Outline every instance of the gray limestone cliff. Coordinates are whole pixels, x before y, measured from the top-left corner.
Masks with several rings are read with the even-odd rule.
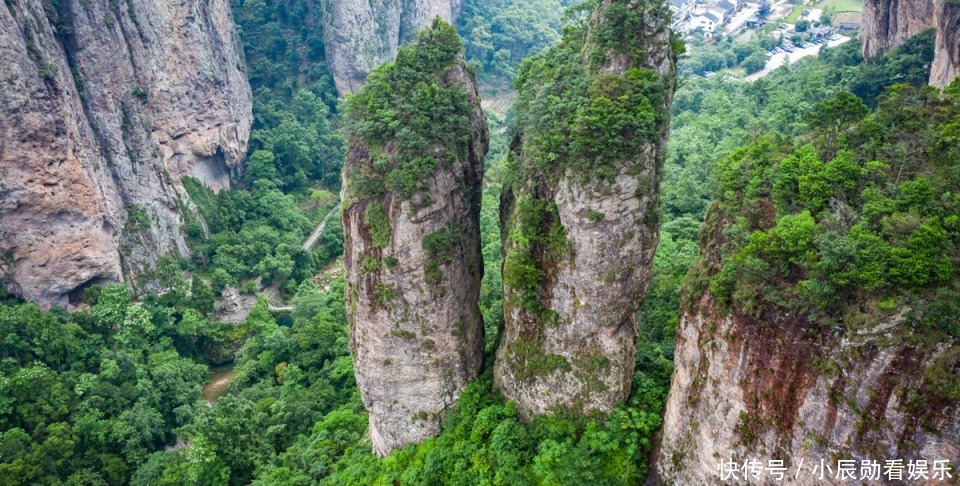
[[[935,26],[936,20],[936,6],[934,0],[867,0],[864,5],[864,10],[862,18],[862,47],[864,57],[875,57],[892,47],[903,44],[906,40],[926,29]]]
[[[231,13],[226,0],[181,0],[169,2],[86,0],[66,0],[58,3],[35,0],[9,0],[0,11],[0,93],[0,247],[3,284],[11,293],[46,306],[65,303],[78,291],[91,284],[125,280],[153,264],[158,254],[188,254],[181,229],[186,196],[180,184],[181,176],[195,176],[214,189],[225,188],[245,156],[252,117],[252,101]]]
[[[960,72],[960,6],[950,0],[867,0],[864,6],[861,35],[864,57],[875,57],[892,47],[903,44],[906,40],[926,29],[934,27],[937,31],[934,60],[929,84],[940,87],[948,85]]]
[[[897,343],[897,334],[904,325],[902,314],[853,335],[819,337],[806,320],[784,313],[767,313],[760,318],[717,312],[709,292],[682,314],[675,353],[675,371],[665,413],[660,450],[656,465],[661,484],[719,484],[720,461],[781,460],[794,472],[802,464],[820,464],[821,459],[835,467],[837,458],[857,461],[894,459],[960,462],[960,410],[955,404],[918,402],[926,387],[924,370],[939,361],[960,362],[960,349],[944,344],[924,353],[915,346]],[[823,484],[806,468],[794,484]],[[741,479],[726,484],[747,484]]]
[[[578,30],[568,32],[562,44],[537,57],[520,75],[516,126],[501,205],[501,224],[504,241],[504,324],[494,372],[495,384],[508,399],[515,400],[522,418],[566,408],[576,413],[605,412],[629,396],[635,366],[636,312],[648,288],[659,231],[659,186],[669,123],[669,108],[675,87],[676,44],[671,38],[669,10],[657,1],[603,0]]]
[[[474,76],[468,70],[454,27],[438,20],[398,53],[398,61],[374,71],[368,84],[348,99],[349,147],[344,171],[343,212],[347,305],[356,378],[370,419],[370,437],[375,453],[382,456],[399,447],[424,440],[439,433],[439,421],[444,412],[455,403],[463,387],[480,372],[483,359],[483,326],[478,301],[483,269],[480,249],[479,216],[483,166],[489,137]]]
[[[462,8],[462,0],[323,0],[324,40],[328,67],[333,75],[338,91],[345,95],[358,89],[372,70],[383,63],[394,59],[401,44],[412,39],[418,30],[428,25],[436,16],[452,24]]]
[[[940,3],[937,14],[937,34],[935,48],[935,56],[931,71],[930,84],[941,87],[949,85],[960,73],[960,3],[945,0]]]
[[[875,303],[861,304],[829,325],[814,321],[807,314],[774,307],[746,314],[739,306],[719,304],[707,281],[686,284],[674,356],[674,369],[652,481],[659,484],[767,484],[738,475],[720,481],[721,463],[783,460],[793,484],[862,484],[858,481],[839,481],[836,476],[837,460],[871,461],[904,460],[950,461],[953,465],[960,461],[960,404],[950,397],[960,365],[960,348],[954,340],[919,336],[910,321],[918,318],[909,304],[891,313],[877,313]],[[713,207],[701,232],[701,259],[690,273],[700,278],[718,274],[724,266],[730,238],[737,238],[728,226],[736,219]],[[810,468],[822,462],[833,467],[834,476],[823,482]]]

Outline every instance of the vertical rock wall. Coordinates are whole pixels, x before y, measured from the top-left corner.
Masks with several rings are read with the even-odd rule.
[[[657,478],[661,484],[710,484],[718,481],[721,461],[757,460],[766,465],[770,459],[784,460],[793,477],[801,463],[806,465],[794,484],[823,484],[808,468],[823,461],[835,469],[837,459],[882,461],[888,459],[945,461],[960,462],[960,410],[953,404],[935,404],[935,415],[918,414],[910,388],[924,381],[924,370],[937,360],[957,356],[958,348],[943,343],[931,352],[890,339],[905,328],[903,313],[853,336],[834,336],[799,316],[770,311],[759,318],[736,313],[719,313],[708,292],[682,313],[675,354],[675,370],[666,409],[660,449],[656,462]],[[749,484],[741,477],[725,484]]]
[[[225,0],[179,0],[174,2],[66,0],[58,4],[36,0],[10,0],[0,11],[0,85],[0,174],[4,183],[0,191],[0,248],[4,286],[15,294],[48,305],[65,303],[73,293],[90,284],[122,280],[151,265],[159,254],[187,254],[181,228],[184,205],[180,177],[195,176],[215,189],[225,188],[245,155],[252,117],[252,103],[229,5]]]
[[[438,17],[449,23],[453,23],[462,8],[462,0],[323,0],[324,38],[328,67],[332,73],[339,92],[345,95],[359,89],[363,84],[368,74],[376,67],[395,58],[399,45],[413,38],[417,31],[430,23],[434,17]]]
[[[892,47],[903,44],[907,39],[936,24],[936,0],[867,0],[864,5],[861,27],[862,48],[864,57],[875,57]]]
[[[351,128],[343,189],[347,304],[356,377],[370,419],[370,435],[375,453],[382,456],[399,447],[424,440],[439,433],[439,421],[444,411],[455,403],[463,387],[480,372],[483,359],[483,325],[478,303],[482,271],[479,217],[483,165],[489,138],[475,79],[467,68],[454,27],[437,20],[431,29],[425,30],[410,46],[402,48],[397,63],[380,69],[371,83],[347,100]]]
[[[935,48],[935,56],[931,71],[930,84],[940,87],[944,87],[950,84],[960,73],[960,3],[948,1],[942,1],[938,7],[937,22],[937,34]]]
[[[608,410],[629,395],[635,363],[636,313],[649,283],[659,230],[659,184],[665,155],[670,105],[675,85],[675,52],[671,42],[669,10],[655,2],[606,0],[598,4],[582,34],[567,38],[519,77],[518,129],[510,157],[511,180],[505,184],[501,213],[504,242],[504,327],[496,360],[495,383],[508,399],[516,400],[522,417],[564,409],[580,412]]]
[[[903,44],[909,38],[928,28],[936,28],[937,32],[933,65],[931,71],[930,85],[945,87],[960,73],[960,6],[950,0],[867,0],[864,7],[861,38],[863,43],[863,57],[875,57],[892,47]]]

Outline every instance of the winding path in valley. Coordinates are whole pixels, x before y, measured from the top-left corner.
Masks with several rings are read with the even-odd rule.
[[[321,222],[302,244],[302,249],[307,250],[311,249],[319,239],[323,232],[332,215],[339,214],[340,204],[339,200],[331,209]],[[264,288],[261,292],[267,297],[268,303],[268,310],[271,312],[283,312],[293,310],[294,306],[277,306],[269,302],[274,301],[279,293],[279,288],[282,281],[278,279],[269,286]]]
[[[303,242],[302,247],[305,250],[309,250],[314,246],[321,235],[332,215],[338,213],[341,203],[338,201],[335,206],[331,209],[320,224],[315,229],[307,239]]]

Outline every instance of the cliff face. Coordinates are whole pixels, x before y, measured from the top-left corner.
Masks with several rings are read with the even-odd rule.
[[[406,444],[417,443],[439,433],[439,418],[457,399],[462,388],[479,373],[483,358],[483,325],[478,302],[482,271],[479,228],[479,215],[483,164],[489,138],[475,79],[468,70],[454,27],[437,20],[431,28],[422,32],[413,43],[401,49],[396,65],[388,65],[371,74],[370,83],[347,100],[347,111],[351,124],[347,161],[344,168],[343,213],[348,312],[356,377],[370,420],[370,432],[374,453],[382,456]]]
[[[936,25],[936,9],[935,0],[867,0],[864,5],[861,28],[862,47],[864,57],[874,57],[881,54],[889,48],[902,44],[908,39],[926,29]]]
[[[942,1],[938,7],[937,24],[937,33],[934,62],[932,66],[930,84],[941,87],[949,85],[960,73],[960,4],[948,1]]]
[[[873,57],[881,54],[887,49],[902,44],[911,37],[928,28],[937,28],[937,34],[934,63],[932,67],[930,84],[941,87],[948,85],[960,72],[960,6],[948,0],[866,0],[862,20],[862,31],[863,53],[864,57]]]
[[[742,147],[716,164],[717,197],[700,232],[700,257],[685,280],[673,372],[656,466],[662,484],[703,484],[720,482],[720,462],[783,460],[795,484],[822,484],[811,468],[825,463],[833,468],[830,484],[854,484],[836,477],[838,461],[917,460],[959,462],[960,454],[960,294],[956,290],[960,272],[955,202],[940,195],[960,187],[954,164],[960,152],[944,135],[960,114],[960,96],[900,85],[872,112],[831,127],[812,126],[801,147],[773,136]],[[880,140],[890,145],[910,143],[910,152],[875,150]],[[848,141],[830,142],[833,129],[849,135]],[[826,104],[848,99],[860,103],[852,93],[840,93]],[[914,187],[924,187],[927,195],[917,200],[910,195]]]
[[[564,408],[579,412],[608,410],[628,396],[635,364],[636,312],[648,287],[659,230],[659,184],[669,122],[669,109],[675,85],[675,53],[670,45],[669,12],[654,2],[606,1],[599,3],[584,33],[569,35],[562,45],[544,53],[520,75],[517,132],[510,157],[512,181],[505,183],[501,211],[504,240],[504,327],[496,360],[495,383],[507,398],[517,401],[519,413],[526,417]]]
[[[450,24],[455,20],[462,6],[462,0],[324,0],[322,5],[324,24],[324,38],[328,67],[333,75],[338,91],[344,95],[359,89],[363,84],[368,74],[376,67],[395,58],[399,45],[412,39],[418,30],[426,26],[437,16]]]
[[[242,69],[242,60],[226,0],[186,0],[172,3],[131,0],[118,3],[105,0],[64,1],[58,9],[38,0],[7,1],[0,11],[0,82],[4,87],[0,92],[0,173],[3,183],[0,193],[0,250],[5,256],[2,268],[5,287],[16,295],[48,305],[67,302],[72,292],[93,283],[118,281],[149,266],[160,253],[188,253],[181,233],[183,204],[179,182],[182,176],[193,175],[215,188],[224,188],[245,154],[251,119],[251,94]]]
[[[661,448],[657,466],[662,484],[706,484],[718,481],[721,461],[759,460],[765,466],[770,459],[784,459],[792,475],[803,460],[804,469],[795,484],[820,484],[808,468],[822,460],[836,468],[837,459],[873,460],[902,459],[950,460],[954,465],[960,458],[960,411],[955,403],[918,403],[916,384],[925,383],[924,371],[939,360],[960,361],[960,349],[943,344],[926,351],[911,345],[897,343],[897,334],[905,327],[903,313],[853,335],[839,336],[826,333],[795,315],[768,312],[760,318],[717,312],[709,292],[682,314],[675,356],[675,372],[665,414]]]

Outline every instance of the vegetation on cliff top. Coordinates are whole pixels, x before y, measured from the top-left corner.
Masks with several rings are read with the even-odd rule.
[[[792,139],[807,133],[811,113],[816,112],[816,105],[842,91],[854,92],[867,105],[875,104],[875,96],[882,88],[900,80],[916,86],[925,86],[932,55],[930,50],[934,39],[925,33],[873,60],[864,63],[858,43],[852,42],[821,52],[817,58],[801,59],[788,68],[781,68],[753,83],[745,83],[719,76],[709,79],[691,79],[681,85],[674,99],[668,160],[665,165],[662,192],[664,212],[662,230],[650,290],[641,311],[642,321],[659,323],[650,329],[665,329],[668,336],[676,331],[679,314],[681,284],[699,253],[698,232],[708,207],[717,192],[718,161],[756,140],[762,133],[780,137],[774,143],[790,145]],[[692,290],[686,294],[691,300],[699,296],[698,291]],[[668,356],[673,344],[664,348]]]
[[[766,137],[730,155],[719,167],[717,222],[723,228],[726,259],[710,284],[711,293],[723,303],[734,303],[746,313],[758,313],[770,305],[806,312],[823,320],[845,320],[847,325],[856,325],[860,312],[849,307],[875,303],[878,312],[887,314],[907,306],[917,312],[916,325],[960,338],[960,291],[954,286],[960,275],[960,196],[960,174],[956,167],[956,121],[960,113],[960,84],[938,93],[935,89],[896,85],[880,98],[878,110],[870,115],[860,98],[843,91],[820,103],[808,117],[812,126],[806,139],[795,143]]]
[[[742,323],[761,322],[778,343],[788,339],[789,330],[768,323],[798,321],[812,346],[825,346],[825,354],[812,360],[816,370],[828,376],[852,369],[868,354],[891,345],[912,356],[910,364],[895,365],[901,408],[917,426],[937,433],[942,419],[960,397],[960,287],[960,227],[956,216],[960,175],[956,167],[956,120],[960,114],[960,83],[941,91],[926,86],[933,39],[927,31],[870,63],[861,61],[857,46],[844,46],[820,54],[821,69],[810,71],[813,64],[799,64],[792,75],[799,80],[802,72],[817,73],[798,88],[811,91],[800,111],[784,109],[775,114],[791,122],[773,134],[744,134],[741,147],[724,147],[731,151],[712,169],[717,202],[709,209],[701,235],[701,255],[685,280],[686,311],[703,313],[699,299],[708,290],[718,313],[730,312]],[[755,440],[758,426],[779,427],[761,413],[741,415],[742,441]],[[857,425],[858,433],[874,429],[882,421],[863,411],[848,396],[848,405],[863,418]],[[692,100],[678,95],[678,104],[692,101],[713,108],[718,100],[707,96]],[[674,134],[676,144],[703,137],[692,132]],[[836,349],[849,349],[849,356],[837,355]],[[750,88],[766,88],[766,78]],[[705,199],[686,199],[693,206]]]
[[[596,25],[588,25],[586,17],[571,24],[565,31],[562,42],[523,62],[515,85],[520,95],[515,107],[517,118],[513,128],[519,145],[510,159],[511,182],[559,179],[569,171],[580,174],[584,180],[610,180],[620,170],[627,170],[639,161],[633,160],[639,148],[660,136],[658,130],[669,116],[663,93],[665,87],[657,72],[634,66],[621,75],[598,72],[597,65],[606,62],[606,56],[624,52],[639,63],[643,60],[643,49],[651,47],[639,44],[660,42],[639,33],[650,28],[643,22],[650,17],[666,23],[670,17],[662,12],[663,3],[654,0],[630,10],[622,0],[613,2],[599,14],[601,18]],[[590,54],[589,66],[584,66],[584,52]],[[577,7],[588,11],[594,1]],[[671,45],[673,56],[681,49]]]
[[[630,9],[621,1],[615,1],[594,15],[598,18],[591,24],[590,14],[600,3],[588,2],[577,7],[561,43],[523,62],[516,84],[519,95],[515,108],[517,116],[512,128],[516,142],[507,161],[505,208],[512,213],[506,223],[511,232],[504,262],[504,284],[516,291],[517,304],[530,311],[535,318],[546,323],[555,321],[557,314],[541,305],[538,293],[549,278],[550,270],[567,252],[566,231],[560,223],[550,186],[567,174],[577,174],[580,184],[609,183],[621,172],[631,173],[633,167],[651,162],[638,157],[642,147],[658,139],[669,114],[664,93],[665,86],[655,71],[634,67],[627,69],[622,75],[600,72],[596,66],[607,62],[607,56],[625,53],[639,64],[643,60],[645,44],[660,41],[637,34],[649,29],[644,19],[654,18],[666,23],[663,2],[651,1]],[[671,55],[678,55],[680,47],[670,44]],[[590,59],[584,64],[585,52]]]
[[[408,200],[414,193],[426,189],[428,180],[440,164],[449,164],[455,158],[465,159],[473,132],[470,116],[472,108],[468,92],[449,74],[458,62],[463,63],[461,42],[454,27],[436,18],[432,26],[420,32],[414,41],[400,48],[395,62],[385,64],[372,72],[363,88],[347,98],[345,105],[349,134],[363,142],[370,155],[370,163],[353,161],[348,166],[349,187],[354,197],[367,200],[389,192]],[[472,76],[466,66],[462,65],[463,75]]]

